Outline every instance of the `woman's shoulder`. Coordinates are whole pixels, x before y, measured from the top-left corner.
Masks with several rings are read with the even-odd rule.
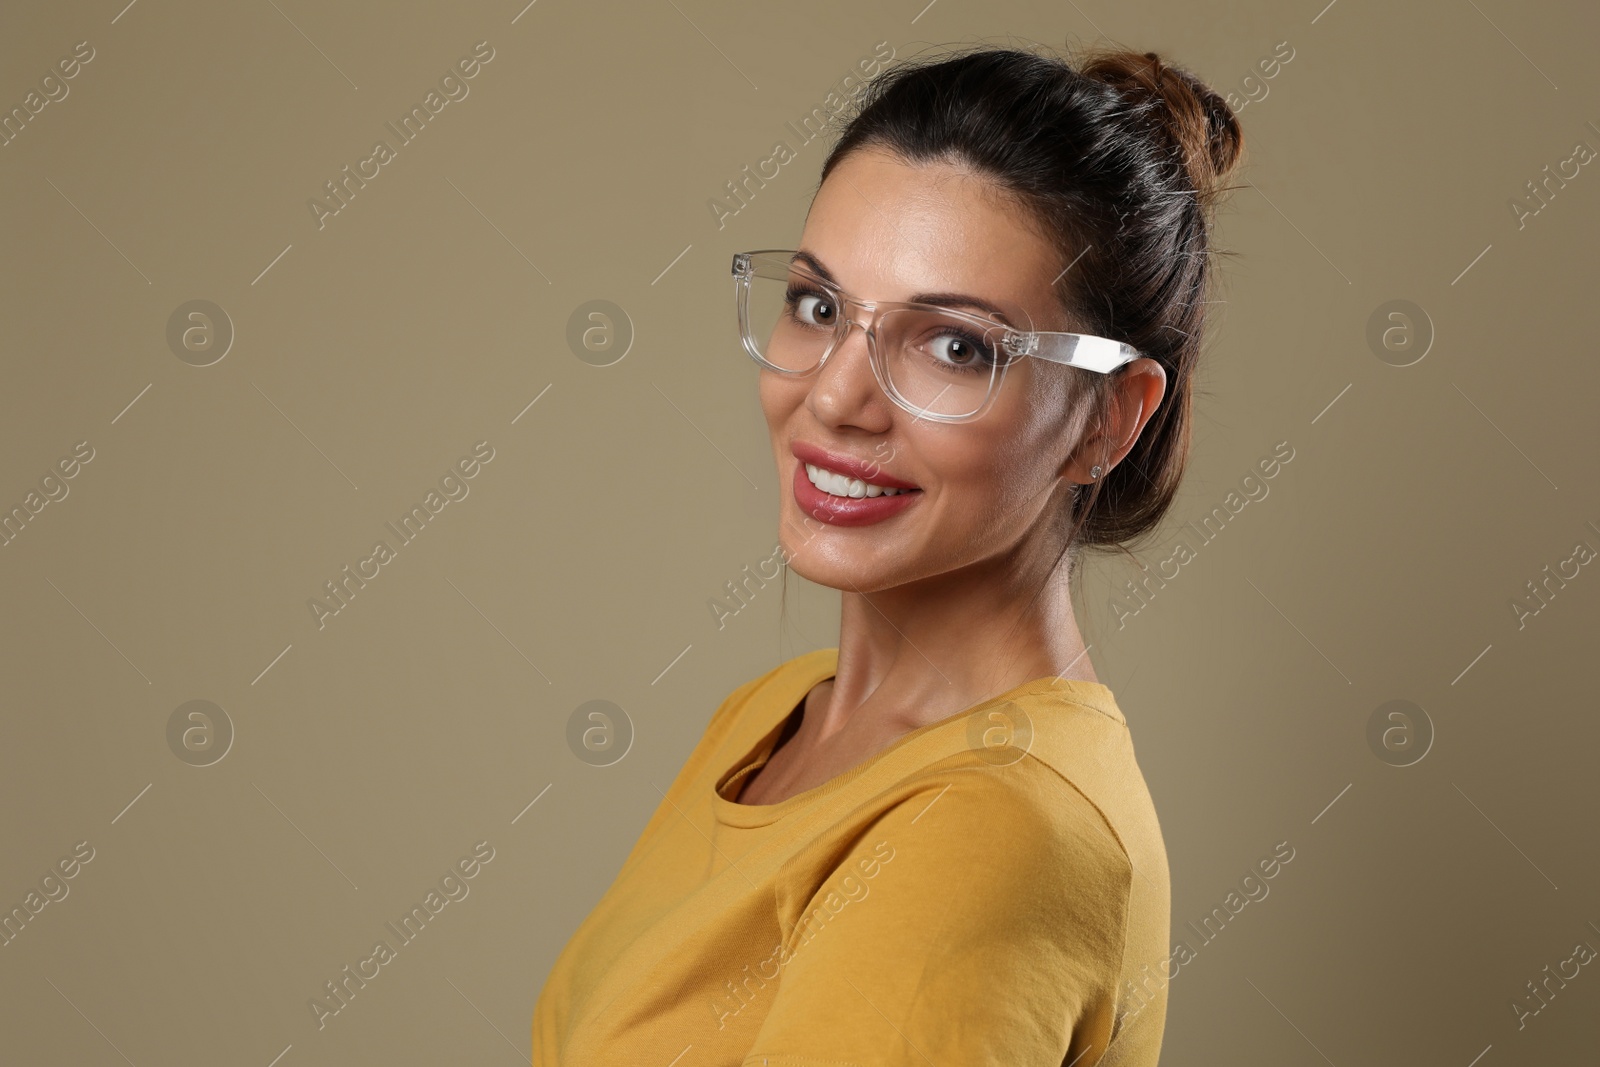
[[[964,746],[903,779],[908,805],[933,813],[946,808],[944,823],[959,832],[1004,837],[1019,845],[1026,843],[1037,852],[1048,852],[1080,866],[1090,856],[1109,871],[1131,872],[1135,862],[1128,845],[1129,827],[1119,824],[1105,805],[1046,760],[1017,748],[1006,756],[991,748]]]
[[[1164,843],[1152,799],[1134,754],[1130,733],[1106,690],[1099,686],[1057,693],[1036,686],[974,709],[970,715],[929,737],[918,767],[903,779],[903,788],[927,797],[955,794],[973,827],[1022,824],[1066,847],[1063,854],[1099,856],[1108,866],[1142,870],[1164,886],[1167,868]]]

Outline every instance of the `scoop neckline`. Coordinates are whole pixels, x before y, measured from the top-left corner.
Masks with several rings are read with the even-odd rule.
[[[1026,682],[951,715],[910,730],[853,767],[817,785],[772,804],[744,804],[723,795],[732,786],[742,788],[743,781],[767,763],[777,739],[797,706],[817,684],[836,675],[838,648],[824,648],[797,658],[787,676],[768,682],[783,688],[773,702],[783,710],[757,741],[731,765],[723,768],[712,784],[712,811],[720,823],[740,828],[767,825],[849,784],[903,747],[936,730],[949,728],[982,708],[1034,693],[1053,692],[1067,702],[1099,713],[1126,727],[1126,722],[1108,686],[1100,682],[1044,676]]]

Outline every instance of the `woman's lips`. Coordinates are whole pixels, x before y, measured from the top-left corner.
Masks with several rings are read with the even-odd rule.
[[[903,511],[922,495],[922,489],[907,490],[892,496],[863,497],[859,498],[834,496],[813,485],[806,473],[804,461],[795,463],[793,483],[794,498],[803,513],[820,521],[839,526],[863,526],[879,522]]]
[[[915,489],[919,487],[912,483],[894,477],[875,460],[863,460],[847,455],[833,453],[813,444],[798,440],[791,443],[791,453],[801,461],[837,473],[888,488],[903,489]]]

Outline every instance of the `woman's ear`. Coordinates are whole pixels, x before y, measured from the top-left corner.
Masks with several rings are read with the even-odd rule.
[[[1142,356],[1119,369],[1110,384],[1104,411],[1069,459],[1062,473],[1073,482],[1085,484],[1102,479],[1135,445],[1140,434],[1161,403],[1166,390],[1166,371],[1159,362]],[[1096,478],[1091,476],[1092,468],[1098,464],[1101,468]]]

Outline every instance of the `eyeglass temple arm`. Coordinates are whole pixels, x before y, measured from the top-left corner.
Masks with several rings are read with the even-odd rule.
[[[1127,344],[1102,337],[1071,332],[1036,332],[1031,335],[1034,339],[1028,354],[1049,361],[1101,373],[1109,373],[1142,355],[1138,350]]]

